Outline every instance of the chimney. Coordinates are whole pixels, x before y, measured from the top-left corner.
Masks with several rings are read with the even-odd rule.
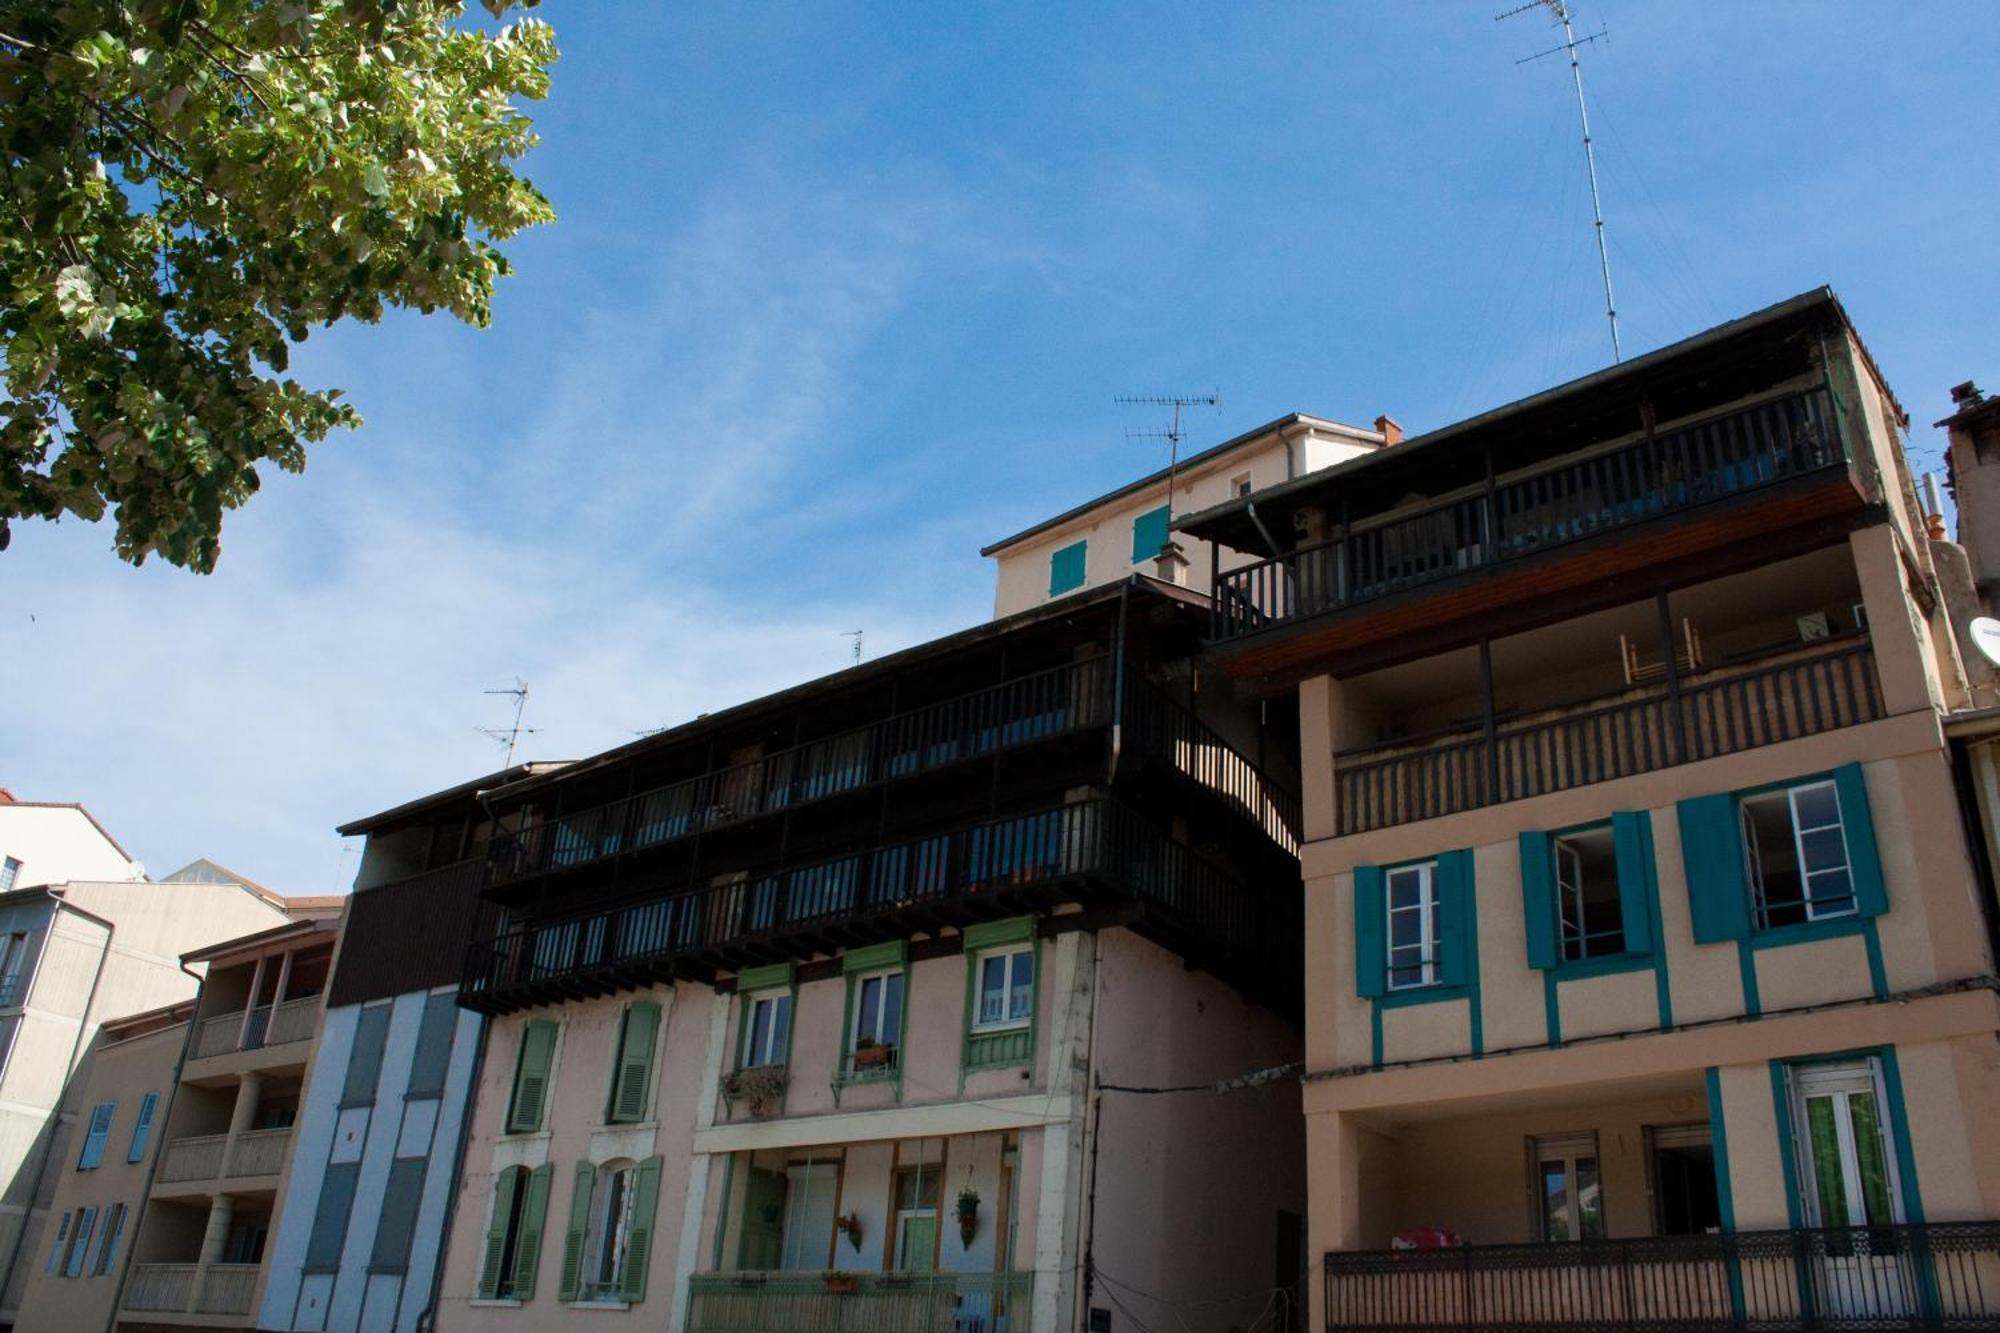
[[[1385,415],[1378,415],[1374,422],[1375,430],[1383,436],[1384,447],[1392,446],[1401,442],[1405,437],[1404,429],[1392,418]]]
[[[1973,381],[1966,381],[1949,390],[1954,407],[1963,408],[1980,404],[1984,401],[1984,396]]]
[[[1177,542],[1170,540],[1162,546],[1155,562],[1157,578],[1165,582],[1185,587],[1190,562]]]

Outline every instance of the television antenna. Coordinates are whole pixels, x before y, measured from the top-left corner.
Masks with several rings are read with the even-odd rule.
[[[1170,460],[1167,483],[1167,504],[1170,522],[1177,474],[1179,446],[1183,437],[1183,413],[1188,408],[1197,406],[1220,407],[1219,390],[1206,395],[1127,395],[1114,398],[1114,402],[1121,405],[1158,406],[1171,407],[1171,423],[1165,431],[1126,431],[1127,439],[1166,439],[1170,445]]]
[[[1578,40],[1574,32],[1568,0],[1531,0],[1497,15],[1495,21],[1535,11],[1546,11],[1562,28],[1565,40],[1562,44],[1517,60],[1516,65],[1531,63],[1560,52],[1566,52],[1569,58],[1581,129],[1607,315],[1615,364],[1622,359],[1609,259],[1605,223],[1603,217],[1593,143],[1584,95],[1578,52],[1580,46],[1602,39],[1608,43],[1608,30],[1603,28]]]
[[[840,632],[840,637],[849,637],[853,639],[853,664],[858,665],[862,662],[864,653],[864,630],[859,629],[852,631]]]
[[[541,729],[522,727],[522,719],[529,692],[528,684],[517,676],[514,687],[484,690],[484,694],[510,696],[515,700],[514,713],[511,725],[506,727],[480,727],[476,729],[505,748],[504,768],[512,767],[515,750],[520,737],[537,733]]]

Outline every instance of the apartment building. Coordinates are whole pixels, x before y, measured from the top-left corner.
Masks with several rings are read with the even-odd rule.
[[[1299,698],[1306,954],[1306,1084],[1314,1328],[1988,1328],[2000,1319],[2000,1071],[1991,882],[1965,820],[1943,719],[1975,703],[1948,606],[1965,598],[1921,511],[1900,442],[1908,422],[1836,298],[1823,288],[1581,380],[1260,492],[1188,517],[1188,535],[1258,559],[1219,573],[1205,667],[1259,696]]]
[[[341,834],[367,837],[353,895],[349,900],[299,1122],[281,1217],[269,1246],[269,1270],[257,1326],[272,1330],[378,1330],[405,1333],[436,1326],[434,1306],[444,1237],[460,1221],[453,1212],[464,1126],[485,1031],[483,1015],[458,1005],[458,987],[480,893],[488,883],[491,825],[479,801],[483,792],[551,769],[551,765],[521,765],[345,825]]]
[[[996,616],[1004,617],[1078,591],[1120,582],[1136,574],[1157,577],[1207,595],[1218,563],[1234,567],[1256,557],[1214,548],[1202,538],[1172,531],[1170,520],[1367,453],[1401,438],[1401,427],[1388,417],[1377,417],[1373,431],[1294,412],[1182,459],[1175,466],[1155,472],[985,547],[980,554],[996,561]]]
[[[102,1022],[80,1076],[77,1104],[84,1109],[85,1131],[75,1150],[58,1161],[50,1213],[56,1219],[49,1245],[27,1256],[32,1265],[20,1308],[18,1326],[24,1330],[109,1329],[115,1316],[119,1289],[129,1263],[131,1232],[143,1207],[161,1141],[160,1122],[173,1089],[194,1005],[184,1001],[152,1011]]]
[[[285,920],[282,898],[204,861],[159,881],[151,881],[79,805],[0,801],[0,854],[15,865],[12,890],[0,894],[0,1258],[7,1266],[0,1280],[0,1323],[11,1322],[43,1249],[51,1199],[72,1146],[80,1109],[80,1079],[103,1019],[155,1009],[193,996],[197,979],[180,968],[186,950]]]
[[[478,794],[493,852],[458,998],[489,1018],[439,1292],[440,1329],[539,1329],[587,1312],[597,1324],[709,1332],[755,1328],[894,1327],[920,1333],[1054,1332],[1136,1309],[1142,1319],[1226,1291],[1199,1326],[1243,1325],[1291,1295],[1301,1261],[1303,1144],[1295,1079],[1230,1080],[1256,1069],[1296,1071],[1300,969],[1292,714],[1211,697],[1189,666],[1207,622],[1207,601],[1174,584],[1133,576]]]
[[[203,977],[177,1078],[160,1117],[161,1154],[132,1227],[129,1268],[119,1302],[120,1327],[254,1328],[267,1268],[267,1245],[280,1213],[306,1074],[311,1065],[342,907],[340,898],[291,899],[291,916],[278,925],[186,953],[183,961]]]

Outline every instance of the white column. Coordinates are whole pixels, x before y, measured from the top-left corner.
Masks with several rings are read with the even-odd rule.
[[[236,1045],[239,1050],[245,1048],[248,1043],[250,1025],[257,1006],[257,998],[260,991],[265,959],[260,955],[255,961],[248,994],[240,1022],[238,1038]]]
[[[695,1153],[691,1158],[674,1273],[673,1299],[668,1312],[668,1333],[685,1333],[692,1275],[700,1265],[700,1241],[713,1158],[713,1154]],[[696,1132],[712,1126],[727,1049],[727,1028],[733,995],[719,993],[712,996],[707,1053],[694,1121]],[[724,1223],[718,1216],[718,1228]]]
[[[234,1197],[220,1193],[212,1200],[201,1249],[199,1261],[203,1268],[221,1262],[233,1221]],[[199,1274],[195,1286],[199,1289]]]

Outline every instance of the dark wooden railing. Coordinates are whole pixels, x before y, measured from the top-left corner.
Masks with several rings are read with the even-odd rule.
[[[1297,854],[1301,816],[1301,797],[1291,787],[1279,783],[1176,699],[1136,678],[1126,695],[1125,716],[1132,744],[1221,796],[1289,853]]]
[[[1213,600],[1212,634],[1218,641],[1239,637],[1271,626],[1323,614],[1724,499],[1792,478],[1846,466],[1829,391],[1818,388],[1770,400],[1584,457],[1572,457],[1525,474],[1502,478],[1483,491],[1353,523],[1328,541],[1219,575]]]
[[[1337,1253],[1325,1255],[1327,1333],[1409,1333],[1413,1330],[1506,1330],[1510,1333],[1610,1333],[1633,1329],[1659,1333],[1783,1330],[1931,1330],[2000,1328],[2000,1222],[1971,1222],[1844,1229],[1780,1230],[1621,1240]]]
[[[473,1007],[506,1007],[535,989],[686,959],[731,966],[857,938],[875,923],[885,939],[905,935],[912,910],[932,929],[940,918],[973,920],[1084,897],[1135,901],[1183,932],[1194,953],[1254,978],[1267,991],[1293,985],[1298,967],[1296,926],[1286,928],[1297,886],[1271,885],[1260,893],[1111,801],[1097,800],[1003,818],[727,882],[673,892],[588,912],[551,916],[498,931],[471,944],[460,994]]]
[[[1337,830],[1343,836],[1621,778],[1876,720],[1884,715],[1872,650],[1864,639],[1822,649],[1789,649],[1772,659],[1704,672],[1682,679],[1676,692],[1665,687],[1634,689],[1564,709],[1497,722],[1490,736],[1477,724],[1419,739],[1393,741],[1336,753],[1334,760]]]

